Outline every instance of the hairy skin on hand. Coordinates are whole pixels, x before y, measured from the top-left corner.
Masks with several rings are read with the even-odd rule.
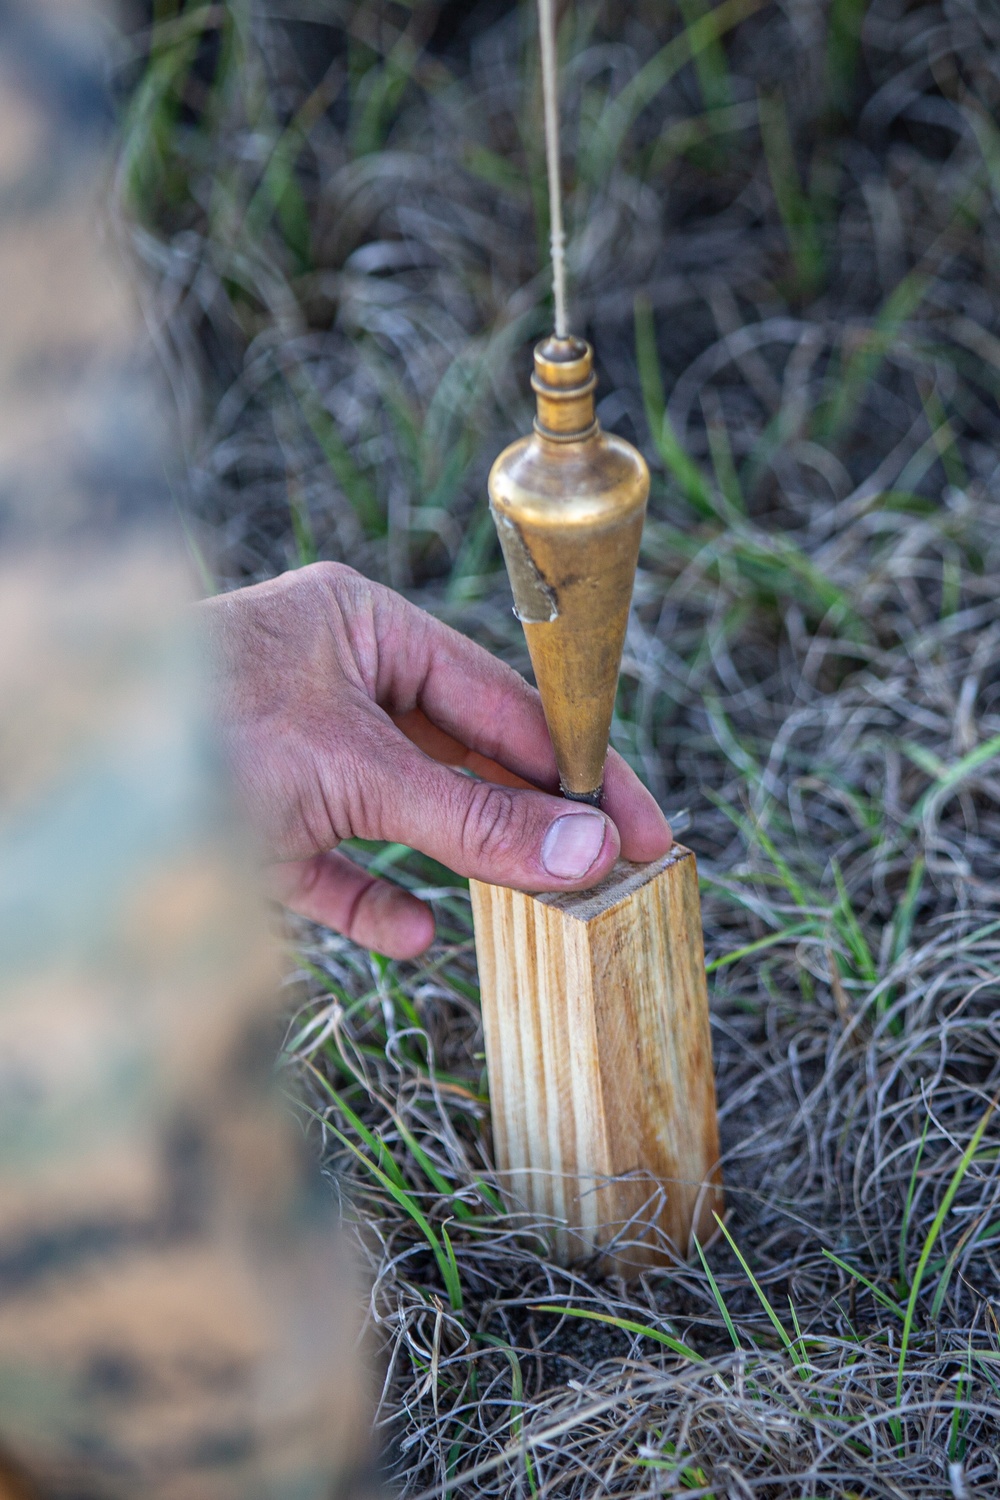
[[[335,848],[349,837],[400,842],[421,851],[463,875],[528,891],[585,889],[606,876],[619,854],[638,862],[660,857],[671,845],[671,832],[656,802],[619,755],[609,753],[602,811],[558,798],[555,762],[538,694],[513,669],[396,594],[340,564],[320,563],[200,604],[216,656],[218,722],[234,774],[274,865],[274,892],[289,908],[394,958],[416,957],[434,938],[429,907],[390,882],[370,876]]]

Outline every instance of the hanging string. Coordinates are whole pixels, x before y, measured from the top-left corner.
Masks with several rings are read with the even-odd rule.
[[[560,338],[567,338],[565,240],[563,225],[559,131],[559,114],[555,0],[538,0],[541,54],[545,140],[549,196],[553,287],[555,310],[555,335]]]

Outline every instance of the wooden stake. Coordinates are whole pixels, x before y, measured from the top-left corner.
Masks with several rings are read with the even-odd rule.
[[[579,894],[533,896],[473,881],[471,892],[480,975],[496,1160],[512,1203],[553,1221],[553,1255],[564,1265],[600,1254],[601,1271],[628,1276],[690,1253],[692,1229],[703,1244],[716,1229],[712,1214],[722,1208],[716,1110],[696,863],[692,852],[676,844],[667,856],[646,866],[621,862],[600,886]]]

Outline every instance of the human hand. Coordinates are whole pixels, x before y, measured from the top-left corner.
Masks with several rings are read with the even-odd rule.
[[[394,958],[416,957],[433,939],[434,920],[427,905],[387,881],[373,877],[334,848],[350,836],[403,843],[421,851],[463,875],[528,891],[590,888],[608,873],[618,855],[647,862],[670,849],[671,833],[657,803],[618,754],[608,753],[603,810],[559,798],[555,761],[538,694],[514,670],[397,594],[338,564],[319,563],[199,604],[216,650],[219,722],[232,767],[273,862],[275,895],[289,908]]]

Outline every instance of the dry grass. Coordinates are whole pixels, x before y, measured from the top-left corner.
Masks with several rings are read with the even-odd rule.
[[[392,1470],[407,1494],[984,1498],[1000,1491],[1000,1022],[1000,594],[1000,263],[1000,23],[993,0],[680,3],[625,7],[574,6],[563,26],[575,325],[594,339],[602,372],[602,420],[641,443],[656,472],[614,738],[677,818],[701,862],[730,1233],[696,1263],[624,1290],[545,1260],[545,1226],[502,1212],[493,1187],[474,958],[463,882],[400,849],[357,851],[434,896],[441,938],[425,964],[391,965],[319,930],[302,931],[287,1051],[339,1188],[350,1195],[374,1273],[370,1315],[387,1358],[381,1420]],[[526,665],[484,503],[484,473],[498,446],[527,421],[526,347],[546,322],[541,154],[531,13],[515,9],[447,38],[461,7],[342,4],[281,4],[254,18],[234,3],[188,9],[132,43],[145,70],[132,99],[122,176],[155,285],[152,315],[175,368],[194,480],[187,507],[217,574],[227,585],[325,554],[390,580],[518,665]]]

